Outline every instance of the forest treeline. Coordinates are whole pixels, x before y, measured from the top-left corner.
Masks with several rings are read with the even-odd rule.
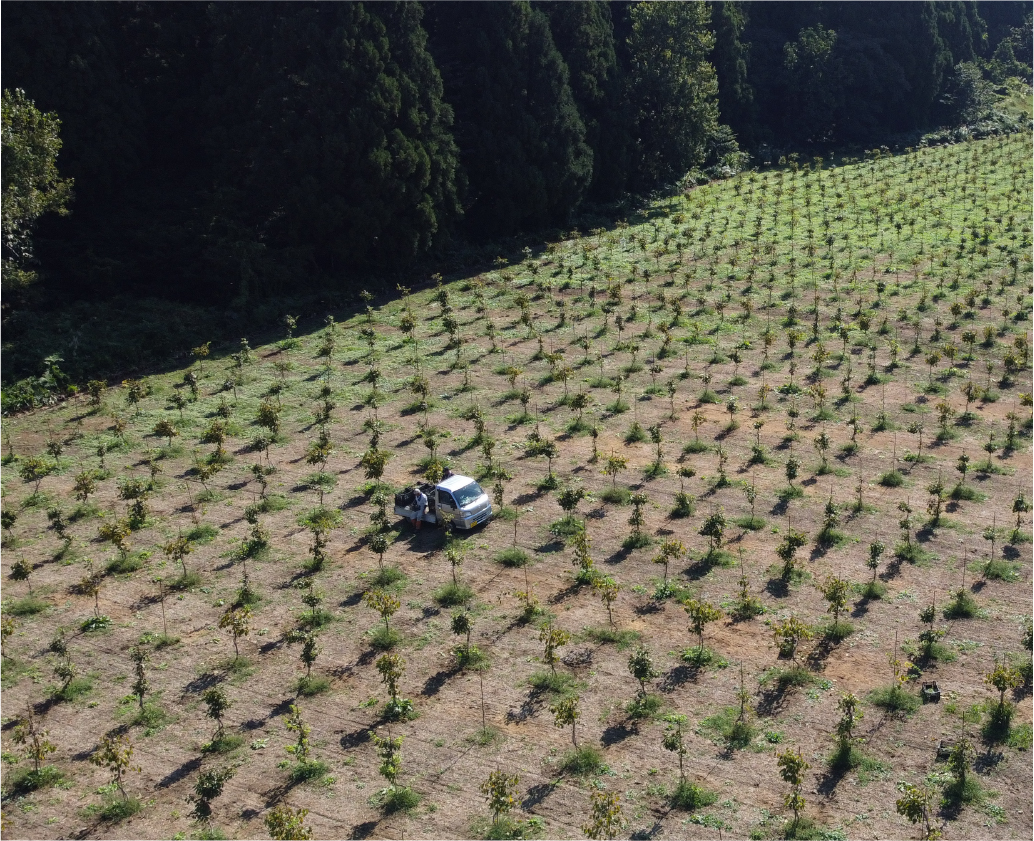
[[[989,86],[1013,76],[1031,78],[1030,4],[954,2],[840,3],[806,2],[620,3],[67,3],[5,2],[2,9],[3,85],[60,122],[59,174],[63,210],[24,220],[18,235],[33,234],[14,254],[5,204],[5,265],[39,277],[31,287],[15,288],[22,275],[5,271],[6,308],[120,294],[155,295],[207,304],[237,305],[327,282],[342,286],[359,277],[406,269],[447,247],[572,225],[580,212],[675,183],[691,171],[703,178],[746,165],[748,152],[880,143],[893,135],[974,121],[987,106]],[[5,138],[4,194],[12,184]]]

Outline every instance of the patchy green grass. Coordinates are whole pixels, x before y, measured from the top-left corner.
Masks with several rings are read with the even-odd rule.
[[[639,631],[631,629],[622,629],[606,626],[587,628],[580,634],[579,638],[592,641],[602,645],[608,644],[614,645],[620,650],[625,650],[641,639],[642,635]]]
[[[602,772],[605,768],[604,757],[601,751],[594,747],[585,745],[571,750],[564,754],[556,766],[559,773],[581,776],[588,776]]]
[[[867,696],[867,701],[873,705],[889,712],[910,714],[918,710],[921,705],[921,700],[917,694],[910,692],[901,686],[896,684],[872,690]]]
[[[528,678],[528,683],[532,688],[541,692],[550,692],[556,695],[572,695],[577,687],[577,681],[570,675],[564,672],[555,672],[542,670],[534,673]]]
[[[527,552],[518,547],[508,547],[497,552],[494,557],[495,561],[505,567],[514,568],[519,568],[524,566],[529,563],[530,557]]]
[[[718,800],[718,796],[715,792],[685,780],[681,780],[669,796],[668,801],[674,809],[690,812],[712,805]]]

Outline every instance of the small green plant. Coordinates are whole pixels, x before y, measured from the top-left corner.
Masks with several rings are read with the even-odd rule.
[[[25,757],[34,765],[30,771],[13,775],[13,779],[6,780],[9,790],[17,794],[26,794],[59,782],[62,778],[61,774],[54,766],[45,765],[47,756],[56,751],[57,747],[48,738],[49,732],[39,727],[31,705],[26,708],[26,713],[17,720],[12,735],[12,742],[23,747]]]
[[[855,728],[864,717],[864,713],[860,708],[860,700],[852,693],[844,693],[837,703],[837,708],[842,714],[836,725],[835,730],[836,747],[830,761],[831,768],[853,768],[861,762],[861,757],[856,747],[859,740],[854,734]]]
[[[509,775],[499,769],[489,773],[488,777],[480,784],[479,789],[486,799],[492,815],[492,829],[488,835],[493,838],[512,837],[520,837],[521,833],[520,821],[512,821],[508,815],[516,804],[516,797],[519,791],[520,780],[518,775]]]
[[[979,614],[978,604],[969,591],[963,587],[952,593],[952,596],[943,609],[942,614],[945,618],[950,620],[976,618]]]
[[[211,742],[205,746],[207,751],[217,753],[226,752],[233,749],[243,742],[242,736],[226,736],[223,716],[232,704],[223,687],[219,686],[213,686],[205,690],[202,694],[202,700],[206,706],[205,714],[216,722],[216,730],[212,737]]]
[[[252,614],[250,607],[245,606],[236,608],[231,607],[221,616],[218,624],[219,628],[227,631],[230,635],[233,642],[235,653],[234,662],[238,661],[240,657],[239,646],[239,640],[250,633],[250,625]]]
[[[583,833],[588,837],[597,841],[601,839],[612,839],[622,831],[626,824],[622,814],[620,802],[620,797],[617,793],[602,791],[594,791],[591,796],[591,811],[589,820],[582,828]]]
[[[954,779],[944,788],[944,799],[947,804],[955,804],[972,803],[981,799],[982,791],[979,781],[970,772],[972,763],[975,756],[975,749],[967,737],[963,736],[956,741],[949,754],[946,761],[947,769]]]
[[[311,828],[305,826],[304,821],[308,813],[307,809],[300,808],[296,810],[292,809],[284,804],[278,804],[265,816],[264,821],[267,830],[274,841],[308,841],[313,837]]]
[[[389,699],[384,708],[384,716],[390,720],[408,719],[414,715],[413,703],[408,699],[399,696],[399,684],[405,672],[405,662],[401,655],[388,653],[381,656],[376,662],[377,669],[381,676],[382,683],[387,687]]]
[[[827,613],[833,614],[833,622],[825,630],[825,634],[829,639],[840,642],[852,633],[853,629],[850,622],[840,622],[840,614],[847,609],[847,599],[849,592],[849,585],[847,581],[831,575],[826,579],[821,588],[822,593],[828,604]]]
[[[393,632],[389,623],[390,618],[400,607],[400,600],[394,596],[381,590],[374,589],[366,591],[363,596],[363,601],[380,615],[384,623],[383,629],[379,628],[371,636],[371,643],[374,648],[381,650],[389,650],[401,642],[401,636],[397,631]]]
[[[690,598],[683,601],[683,607],[689,618],[691,631],[697,635],[698,639],[697,649],[683,653],[684,659],[699,665],[705,665],[711,659],[706,652],[703,635],[707,624],[721,619],[724,615],[720,608],[706,601]]]
[[[579,699],[576,695],[563,698],[550,706],[549,711],[554,715],[554,726],[558,728],[570,726],[572,731],[572,742],[575,748],[578,748],[576,725],[580,716]]]
[[[923,841],[936,841],[942,837],[941,831],[931,824],[931,816],[934,807],[931,790],[922,785],[916,785],[902,781],[897,787],[902,796],[895,801],[896,812],[914,824],[921,827]]]
[[[1006,740],[1009,735],[1014,707],[1004,696],[1007,691],[1020,688],[1024,682],[1019,670],[1005,662],[996,661],[993,669],[984,676],[984,684],[999,692],[999,701],[992,709],[987,723],[984,729],[984,735],[990,742],[998,742]]]
[[[805,780],[805,773],[811,767],[803,758],[799,749],[795,752],[789,749],[776,755],[780,778],[789,785],[790,789],[784,799],[784,805],[792,810],[794,814],[793,822],[787,829],[787,837],[794,837],[800,821],[800,813],[806,805],[805,800],[801,793]]]
[[[371,733],[371,738],[380,758],[379,772],[389,784],[380,793],[382,809],[389,814],[401,811],[408,811],[418,805],[420,798],[418,794],[410,788],[398,785],[398,779],[402,771],[402,752],[403,736],[390,736],[383,738],[375,733]]]
[[[94,764],[107,769],[111,776],[111,784],[121,796],[125,803],[130,799],[125,789],[125,783],[126,773],[135,772],[139,773],[141,769],[132,764],[134,748],[128,737],[121,735],[106,735],[102,738],[99,748],[90,756],[90,761]]]
[[[920,698],[915,694],[907,691],[904,687],[909,679],[909,674],[913,667],[912,663],[898,657],[896,651],[888,655],[888,659],[893,675],[893,681],[890,686],[877,689],[869,693],[868,698],[869,702],[890,712],[899,712],[910,714],[920,707]]]
[[[225,785],[236,773],[236,767],[229,766],[219,769],[202,770],[199,774],[194,787],[194,796],[189,800],[194,804],[192,814],[197,820],[206,822],[212,817],[212,801],[222,795]]]
[[[543,661],[550,667],[552,674],[556,675],[556,664],[558,660],[558,650],[567,644],[571,638],[569,633],[549,623],[543,626],[540,630],[539,639],[544,645]]]

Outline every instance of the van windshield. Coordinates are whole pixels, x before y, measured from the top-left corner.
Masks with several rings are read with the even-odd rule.
[[[473,480],[471,483],[453,492],[457,503],[459,507],[464,507],[472,502],[484,493],[480,485]]]

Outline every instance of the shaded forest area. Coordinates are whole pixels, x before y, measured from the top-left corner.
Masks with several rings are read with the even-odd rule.
[[[344,298],[448,265],[487,244],[505,254],[503,240],[621,219],[636,197],[683,182],[708,179],[796,151],[819,153],[918,139],[922,131],[992,118],[993,87],[1013,76],[1031,80],[1030,9],[1024,3],[324,3],[7,3],[2,6],[3,83],[60,120],[59,173],[75,182],[67,213],[41,215],[24,256],[37,278],[31,285],[5,284],[5,382],[37,370],[43,351],[28,337],[46,331],[45,314],[77,302],[112,301],[152,298],[235,311],[251,323],[264,302],[317,289]],[[74,377],[117,369],[116,361],[86,361],[76,332],[59,349]],[[198,313],[179,308],[186,333]]]

